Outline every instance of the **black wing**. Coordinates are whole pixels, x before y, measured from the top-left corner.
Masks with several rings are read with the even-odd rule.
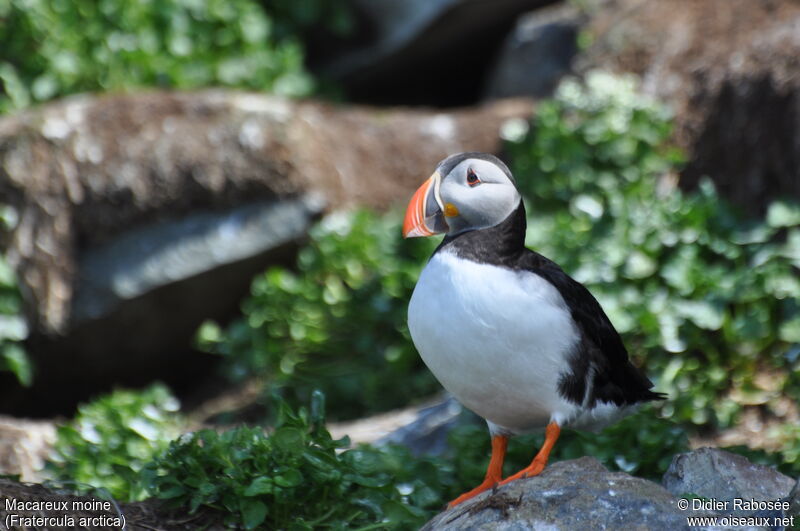
[[[572,317],[581,332],[581,343],[570,359],[570,371],[562,376],[559,382],[559,392],[566,398],[576,403],[582,403],[586,397],[587,376],[591,370],[592,383],[587,405],[592,406],[598,401],[614,403],[619,406],[643,401],[665,399],[666,395],[650,391],[654,384],[637,368],[631,364],[627,351],[618,333],[598,302],[588,289],[565,273],[558,265],[536,252],[526,249],[519,259],[518,267],[539,275],[556,287],[570,309]]]

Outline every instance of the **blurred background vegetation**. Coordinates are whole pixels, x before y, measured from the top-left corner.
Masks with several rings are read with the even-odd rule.
[[[304,96],[314,92],[316,85],[303,64],[304,54],[300,36],[320,22],[339,33],[348,31],[351,22],[344,2],[293,2],[286,0],[269,1],[263,5],[253,0],[213,1],[182,0],[130,2],[120,0],[85,1],[51,0],[4,0],[0,5],[0,113],[80,92],[115,91],[140,87],[186,89],[218,85],[262,90],[288,96]]]
[[[449,436],[449,451],[439,456],[414,456],[403,446],[355,446],[330,438],[325,419],[349,420],[414,404],[441,391],[414,351],[405,323],[406,306],[419,272],[438,241],[400,238],[401,210],[382,213],[360,209],[329,215],[313,228],[293,267],[273,267],[255,277],[239,317],[228,323],[205,322],[196,333],[198,347],[223,358],[223,375],[233,386],[258,381],[261,424],[276,426],[267,436],[260,427],[241,426],[219,433],[209,429],[180,436],[189,424],[172,393],[161,384],[141,391],[120,390],[80,407],[73,419],[60,425],[48,470],[53,481],[107,491],[118,500],[138,500],[153,496],[190,509],[221,511],[230,525],[306,528],[368,526],[381,522],[400,528],[416,528],[451,497],[481,481],[490,447],[484,427],[467,413]],[[738,425],[745,407],[783,399],[800,400],[800,206],[790,201],[773,201],[762,218],[747,216],[720,196],[709,179],[693,191],[682,191],[675,184],[686,157],[672,142],[672,113],[663,103],[641,95],[636,78],[593,71],[581,78],[564,79],[552,97],[539,103],[531,120],[511,120],[503,128],[505,158],[516,177],[529,211],[528,245],[559,263],[596,295],[623,337],[634,360],[669,397],[597,435],[568,432],[555,448],[554,460],[593,455],[610,468],[657,480],[676,453],[689,449],[689,437],[704,437]],[[339,94],[337,87],[310,74],[304,63],[304,40],[320,25],[335,35],[353,32],[354,18],[346,2],[275,2],[170,0],[166,2],[0,0],[0,114],[76,93],[160,88],[179,89],[220,86],[266,91],[290,97]],[[33,374],[23,352],[27,331],[14,270],[0,260],[0,370],[12,371],[22,384],[29,384]],[[800,475],[800,427],[772,422],[770,450],[733,449],[790,474]],[[540,436],[516,438],[510,447],[508,470],[527,464]],[[4,210],[0,218],[9,232],[16,223],[13,211]],[[223,420],[240,423],[232,412]]]

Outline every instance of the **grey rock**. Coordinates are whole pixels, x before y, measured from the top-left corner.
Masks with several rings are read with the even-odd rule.
[[[519,18],[513,31],[505,41],[492,71],[489,75],[485,98],[492,99],[525,95],[540,98],[550,96],[561,78],[570,71],[572,61],[578,51],[577,44],[578,31],[587,18],[569,3],[546,8],[528,13]]]
[[[702,448],[691,452],[676,455],[663,478],[663,486],[674,495],[680,497],[689,494],[711,499],[730,502],[727,514],[740,515],[754,514],[753,510],[736,510],[733,503],[734,499],[765,501],[781,500],[787,497],[795,484],[794,480],[769,467],[753,464],[744,457],[717,448]]]
[[[477,101],[484,86],[484,77],[495,52],[504,40],[509,29],[520,14],[553,3],[558,0],[496,0],[489,2],[481,0],[355,0],[355,4],[371,26],[372,40],[330,59],[321,67],[323,72],[342,83],[352,100],[379,103],[441,105],[462,105]]]
[[[794,516],[797,521],[800,522],[800,479],[799,477],[795,485],[787,498],[790,503],[790,507],[787,512],[789,516]]]
[[[376,445],[397,444],[405,446],[415,455],[440,455],[448,451],[448,435],[453,428],[463,424],[484,421],[462,407],[453,397],[434,397],[425,403],[349,421],[329,423],[327,427],[333,437],[337,439],[346,436],[350,439],[351,447],[364,443]]]
[[[372,23],[377,34],[375,41],[371,50],[364,51],[362,57],[371,54],[386,56],[406,45],[436,19],[444,16],[458,4],[467,3],[462,0],[355,0],[355,4],[365,12]]]
[[[687,517],[702,517],[749,516],[785,518],[797,513],[800,484],[769,468],[750,463],[746,458],[717,449],[705,448],[676,456],[664,478],[665,488],[653,482],[618,472],[609,472],[596,459],[589,457],[550,464],[539,476],[515,481],[480,495],[438,515],[424,527],[429,530],[484,529],[488,530],[653,529],[689,529]],[[732,509],[732,504],[726,509],[715,510],[691,503],[685,510],[679,505],[689,500],[722,502],[735,498],[762,500],[788,500],[792,505],[789,511],[772,510],[738,511]],[[691,529],[782,529],[782,527],[695,527]]]
[[[111,241],[90,250],[80,257],[78,268],[78,288],[73,300],[72,315],[73,323],[77,325],[84,321],[101,318],[126,301],[143,296],[161,287],[186,280],[204,273],[257,256],[303,238],[311,224],[322,211],[323,202],[307,198],[255,203],[239,207],[223,212],[194,212],[178,220],[157,223],[123,232]]]
[[[520,530],[624,529],[641,530],[664,529],[687,529],[686,516],[698,514],[691,511],[680,511],[676,499],[667,490],[653,482],[618,472],[610,472],[594,458],[584,457],[579,459],[550,464],[539,476],[519,480],[480,495],[438,515],[423,528],[427,530]]]
[[[463,409],[460,403],[451,396],[443,401],[435,405],[423,408],[418,411],[414,420],[377,441],[377,445],[389,443],[404,445],[415,455],[440,455],[446,452],[448,448],[447,437],[451,430],[459,424]]]

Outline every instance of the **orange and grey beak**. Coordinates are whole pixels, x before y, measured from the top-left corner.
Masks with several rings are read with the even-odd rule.
[[[407,208],[402,229],[404,238],[424,236],[429,236],[448,231],[439,197],[439,189],[441,178],[438,170],[415,192]]]

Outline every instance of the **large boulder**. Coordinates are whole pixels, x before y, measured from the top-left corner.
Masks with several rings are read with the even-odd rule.
[[[717,449],[704,448],[676,456],[664,477],[664,486],[620,472],[610,472],[594,458],[588,457],[550,464],[539,476],[515,481],[480,495],[438,515],[425,526],[425,530],[506,530],[637,529],[782,529],[777,523],[800,521],[797,504],[798,486],[793,489],[794,481],[770,468],[752,464],[746,458]],[[758,508],[734,510],[733,499],[763,502],[787,502],[788,510],[765,510]],[[704,517],[717,518],[717,526],[710,521],[689,522],[688,517]],[[731,520],[724,517],[746,518],[746,520]]]
[[[656,483],[619,472],[610,472],[594,458],[584,457],[579,459],[550,464],[539,476],[515,481],[492,491],[480,495],[440,514],[430,521],[423,529],[435,531],[472,529],[477,530],[520,530],[625,529],[687,529],[686,516],[695,513],[679,509],[676,498]]]
[[[776,501],[787,498],[796,481],[770,467],[754,464],[744,457],[716,448],[701,448],[691,452],[676,455],[662,480],[665,488],[675,496],[680,496],[689,493],[704,498],[727,503],[731,510],[727,514],[745,515],[755,511],[734,505],[734,500]]]
[[[681,185],[692,189],[704,175],[710,176],[723,194],[751,213],[762,213],[770,199],[785,196],[800,198],[800,6],[796,0],[599,0],[589,4],[592,17],[585,29],[594,43],[579,57],[579,69],[600,68],[636,73],[642,77],[645,91],[667,101],[676,111],[676,140],[688,151],[689,160],[681,176]]]
[[[333,209],[363,204],[380,209],[408,196],[441,158],[458,150],[498,151],[500,144],[498,131],[505,119],[529,115],[531,104],[522,100],[467,110],[439,111],[334,106],[315,102],[296,102],[265,95],[223,91],[188,93],[152,93],[96,97],[80,96],[0,119],[0,202],[15,208],[19,222],[5,243],[7,256],[18,271],[33,335],[28,344],[40,369],[35,378],[34,401],[8,384],[0,387],[0,409],[25,414],[47,414],[55,404],[64,411],[93,392],[118,383],[138,385],[153,377],[192,379],[207,361],[191,356],[191,337],[203,318],[225,319],[234,313],[254,274],[272,263],[290,263],[297,245],[316,216]]]

